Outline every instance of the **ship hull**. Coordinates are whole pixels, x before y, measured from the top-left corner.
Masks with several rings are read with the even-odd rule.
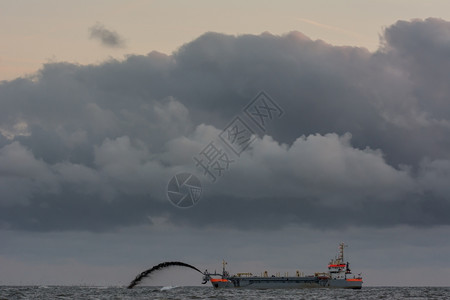
[[[325,279],[317,277],[244,277],[246,278],[238,277],[228,277],[230,278],[225,278],[215,281],[211,281],[214,288],[236,288],[259,289],[292,289],[315,288],[333,288],[356,289],[361,289],[362,285],[362,281],[356,281],[352,279],[331,279],[327,278]]]

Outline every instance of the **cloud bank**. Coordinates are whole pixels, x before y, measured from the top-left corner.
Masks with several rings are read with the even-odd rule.
[[[252,230],[283,227],[289,224],[300,224],[314,227],[359,226],[387,227],[402,224],[417,226],[448,225],[450,168],[450,91],[448,87],[450,48],[450,23],[439,19],[398,21],[385,30],[380,49],[374,54],[363,48],[333,46],[322,41],[314,41],[296,31],[279,37],[271,34],[232,36],[208,32],[169,55],[153,52],[146,55],[130,55],[124,61],[111,60],[98,65],[78,65],[66,63],[47,63],[34,77],[2,82],[0,86],[0,227],[7,229],[40,230],[107,230],[150,222],[161,218],[178,226],[227,226]],[[265,90],[285,111],[283,117],[271,123],[266,133],[258,137],[215,184],[210,184],[191,159],[211,141],[216,139],[226,124],[261,90]],[[205,184],[204,195],[197,206],[188,210],[175,209],[165,197],[167,183],[174,174],[182,171],[194,172]]]

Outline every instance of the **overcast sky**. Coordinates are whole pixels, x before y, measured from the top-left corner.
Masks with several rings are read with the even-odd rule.
[[[366,285],[448,285],[450,242],[450,198],[450,27],[449,4],[431,0],[432,6],[413,1],[406,12],[400,8],[403,1],[378,3],[374,8],[360,11],[367,19],[348,14],[359,9],[348,2],[335,14],[305,4],[304,13],[296,3],[256,4],[239,10],[233,5],[226,7],[197,2],[181,14],[185,3],[108,2],[107,8],[97,4],[89,11],[79,11],[79,18],[66,18],[71,11],[57,2],[47,1],[32,14],[30,21],[42,20],[42,28],[29,35],[32,25],[13,26],[31,13],[12,1],[3,1],[1,13],[10,31],[0,26],[6,47],[0,53],[3,80],[0,88],[0,284],[61,284],[124,285],[145,269],[166,260],[180,260],[202,269],[220,269],[222,258],[229,261],[230,272],[307,272],[325,271],[328,260],[336,254],[338,242],[345,241],[353,271],[363,273]],[[167,190],[170,179],[181,172],[193,173],[202,183],[202,193],[195,207],[179,209],[168,201]],[[221,150],[227,167],[213,179],[196,161],[211,144]],[[254,133],[245,149],[237,154],[225,143],[237,119]],[[165,272],[148,284],[199,284],[202,278],[186,271]],[[298,10],[297,23],[285,22],[285,11]],[[262,90],[272,111],[255,105]],[[188,31],[184,34],[171,34],[175,25],[169,21],[182,14],[176,27]],[[138,29],[118,19],[126,11],[131,12],[127,17]],[[191,16],[196,6],[204,10],[199,19]],[[216,21],[234,14],[234,22],[223,23]],[[258,16],[266,16],[264,23],[251,23]],[[265,117],[252,113],[256,107],[265,112]],[[23,67],[25,60],[37,62]],[[94,17],[91,11],[104,11]]]

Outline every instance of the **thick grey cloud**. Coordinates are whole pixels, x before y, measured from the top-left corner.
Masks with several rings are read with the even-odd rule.
[[[0,223],[3,228],[34,230],[106,230],[145,223],[154,218],[162,217],[179,226],[227,226],[248,229],[279,228],[292,223],[325,228],[351,226],[393,226],[401,224],[416,226],[448,225],[450,168],[450,142],[448,72],[450,23],[436,18],[397,23],[386,29],[381,49],[373,54],[362,48],[332,46],[322,41],[313,41],[297,31],[278,37],[271,34],[232,36],[208,32],[171,55],[152,52],[147,55],[131,55],[122,61],[111,60],[99,65],[47,64],[33,78],[20,78],[0,84],[0,174],[1,198]],[[219,135],[222,129],[261,90],[266,90],[286,112],[282,117],[274,120],[240,157],[234,156],[229,170],[213,185],[191,159],[212,140],[220,145]],[[175,174],[182,171],[194,172],[204,183],[204,194],[199,204],[190,210],[179,210],[170,205],[165,194],[168,180]],[[326,222],[337,215],[342,216],[334,222]]]
[[[109,47],[124,47],[125,45],[125,40],[116,32],[108,29],[103,25],[99,23],[96,24],[89,28],[90,37],[91,39],[95,39],[100,41],[102,45]]]

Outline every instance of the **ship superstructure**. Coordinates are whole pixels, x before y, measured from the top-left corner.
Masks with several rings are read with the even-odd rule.
[[[328,266],[328,272],[323,272],[305,276],[300,272],[296,270],[296,276],[290,276],[286,273],[283,277],[279,273],[269,276],[267,270],[259,276],[255,276],[251,273],[238,273],[234,275],[230,275],[226,269],[227,262],[223,261],[223,268],[222,273],[210,273],[206,270],[204,273],[203,283],[210,281],[213,287],[218,288],[250,288],[259,289],[282,288],[336,288],[361,289],[363,281],[361,275],[353,275],[349,267],[349,263],[344,261],[344,252],[345,244],[341,243],[339,246],[338,256],[331,260]]]

